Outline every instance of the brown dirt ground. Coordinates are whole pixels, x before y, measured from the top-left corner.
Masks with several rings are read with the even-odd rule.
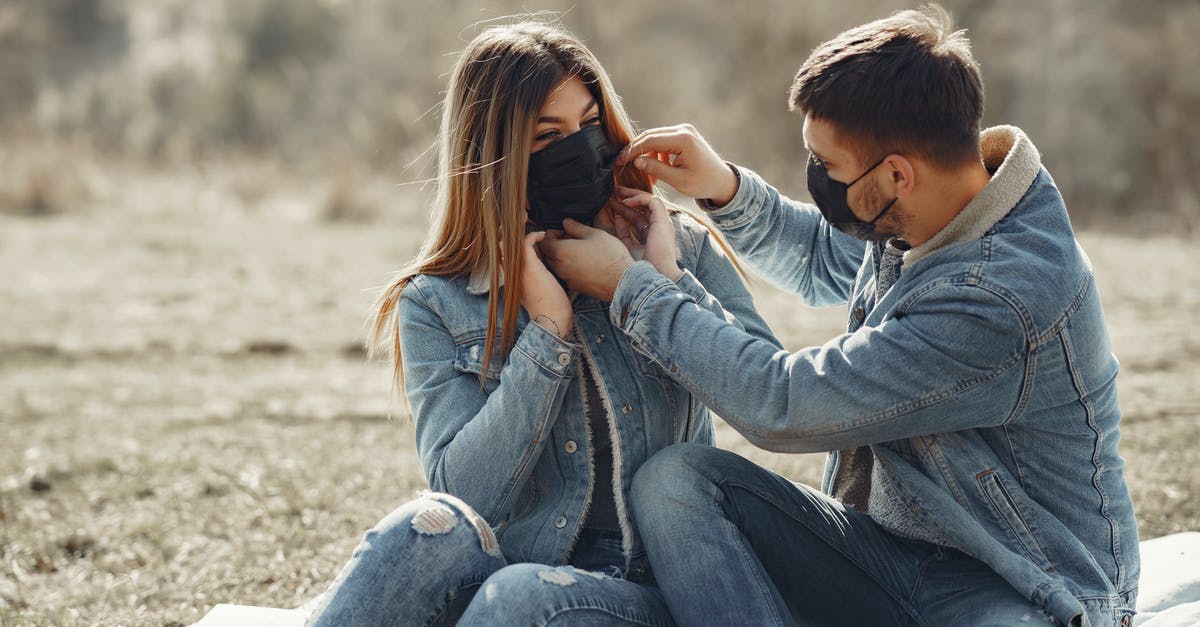
[[[270,221],[261,217],[167,216],[132,222],[126,217],[96,213],[35,219],[0,216],[0,426],[0,624],[188,624],[219,602],[291,607],[311,597],[328,583],[367,527],[423,486],[404,409],[389,399],[387,366],[366,363],[359,348],[373,288],[414,252],[424,227],[417,217],[412,226]],[[1137,239],[1087,232],[1080,238],[1094,261],[1122,374],[1119,380],[1125,419],[1122,448],[1144,538],[1200,527],[1200,446],[1200,333],[1200,255],[1182,238]],[[841,330],[843,311],[806,309],[794,298],[757,285],[758,304],[786,345],[795,348],[822,341]],[[722,423],[718,442],[799,481],[818,482],[823,457],[777,455],[754,449]]]

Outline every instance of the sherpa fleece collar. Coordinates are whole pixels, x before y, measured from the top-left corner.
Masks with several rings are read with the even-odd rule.
[[[989,128],[981,132],[981,151],[985,167],[994,173],[983,189],[944,227],[926,242],[909,250],[904,256],[904,264],[908,267],[939,250],[981,238],[986,232],[1007,215],[1026,193],[1041,169],[1040,154],[1029,138],[1016,126],[1003,125]]]

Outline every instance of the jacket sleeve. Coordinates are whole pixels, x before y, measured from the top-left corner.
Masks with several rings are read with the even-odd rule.
[[[730,259],[718,245],[712,235],[701,224],[689,222],[684,235],[692,240],[692,246],[698,251],[692,268],[686,268],[676,283],[680,291],[694,299],[701,307],[752,336],[782,348],[781,343],[755,308],[752,297]]]
[[[897,311],[894,317],[791,354],[726,322],[704,309],[646,262],[637,262],[621,277],[611,311],[614,320],[627,309],[622,327],[634,347],[667,370],[704,403],[755,445],[782,453],[826,451],[927,434],[1002,424],[1018,413],[1028,354],[1027,332],[1017,309],[1003,296],[979,285],[943,285],[928,290]]]
[[[845,304],[848,300],[855,278],[865,256],[866,244],[831,227],[823,218],[815,206],[795,201],[782,195],[751,170],[738,167],[740,182],[738,191],[727,205],[707,213],[740,256],[757,272],[781,289],[798,294],[811,306],[825,306]]]
[[[499,373],[499,383],[489,392],[482,386],[477,372],[464,371],[455,365],[458,347],[440,317],[432,310],[416,285],[410,284],[401,295],[399,314],[404,383],[415,425],[417,450],[430,488],[459,496],[494,526],[509,508],[511,498],[527,480],[558,415],[571,380],[575,375],[580,346],[565,342],[536,323],[526,324]]]

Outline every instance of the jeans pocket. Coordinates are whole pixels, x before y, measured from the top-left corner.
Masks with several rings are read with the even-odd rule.
[[[1028,518],[1022,511],[1013,495],[997,472],[993,468],[976,475],[976,479],[982,492],[1000,523],[1006,530],[1010,539],[1023,554],[1045,572],[1052,572],[1056,569],[1044,552],[1028,522]]]

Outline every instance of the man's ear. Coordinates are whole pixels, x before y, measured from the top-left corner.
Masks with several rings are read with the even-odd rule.
[[[902,198],[912,192],[916,182],[916,171],[913,164],[907,157],[897,154],[891,154],[885,160],[885,165],[889,170],[894,187],[893,195],[898,198]]]

